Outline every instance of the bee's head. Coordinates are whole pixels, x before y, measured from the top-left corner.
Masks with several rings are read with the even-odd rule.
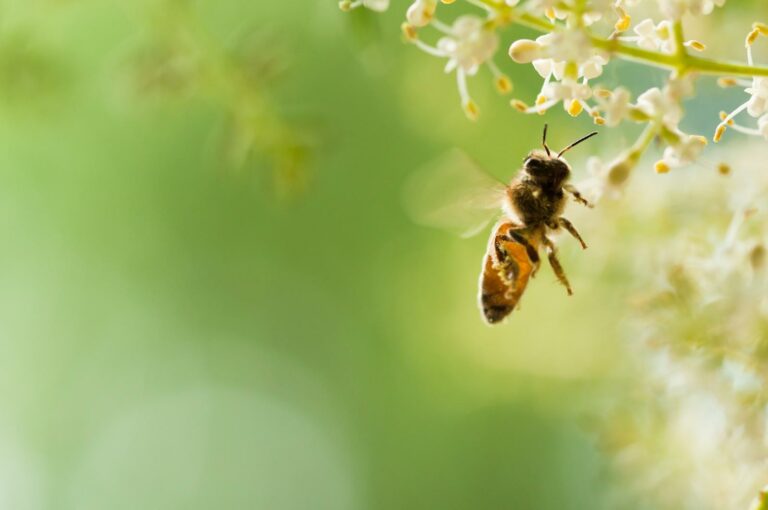
[[[525,160],[523,170],[537,183],[545,188],[556,188],[562,186],[565,181],[569,178],[571,170],[567,162],[561,158],[564,153],[580,143],[588,139],[597,134],[597,132],[593,132],[579,139],[566,147],[557,154],[553,155],[546,143],[547,127],[545,123],[543,134],[543,145],[544,151],[539,150],[535,150],[530,153]]]
[[[567,162],[561,159],[548,155],[541,151],[532,151],[525,160],[523,169],[536,183],[545,188],[556,188],[561,186],[570,177],[570,168]]]

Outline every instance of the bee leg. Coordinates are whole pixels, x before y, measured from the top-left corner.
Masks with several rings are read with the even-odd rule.
[[[591,208],[595,206],[584,198],[582,194],[571,184],[564,184],[563,189],[572,195],[577,202],[585,206]]]
[[[537,251],[529,242],[525,237],[514,229],[510,229],[507,234],[507,239],[518,243],[524,246],[531,262],[535,265],[539,264],[540,259]]]
[[[586,244],[572,223],[567,219],[563,217],[559,217],[557,221],[558,225],[564,228],[575,238],[579,241],[583,249],[588,249]]]
[[[568,295],[572,295],[573,293],[568,280],[556,254],[556,248],[553,242],[545,236],[542,236],[542,241],[546,248],[549,262],[556,276],[562,285],[566,287]]]

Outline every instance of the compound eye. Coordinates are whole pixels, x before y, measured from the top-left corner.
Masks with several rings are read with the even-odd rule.
[[[543,164],[541,160],[537,158],[530,157],[525,160],[525,169],[532,173],[537,173],[543,168]]]

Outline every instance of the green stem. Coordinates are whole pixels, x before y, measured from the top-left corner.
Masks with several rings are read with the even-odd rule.
[[[617,39],[606,39],[587,33],[594,47],[625,59],[657,67],[674,70],[681,74],[694,72],[709,75],[741,77],[768,77],[768,66],[752,66],[732,62],[710,59],[690,55],[685,49],[681,24],[676,23],[674,29],[677,50],[677,54],[668,54],[660,52],[647,50],[623,43]],[[507,12],[499,12],[505,19],[509,19],[513,23],[543,32],[551,32],[557,29],[555,25],[537,16],[527,13],[516,13],[511,9]],[[487,5],[492,6],[498,11],[504,8],[488,0],[484,0]]]

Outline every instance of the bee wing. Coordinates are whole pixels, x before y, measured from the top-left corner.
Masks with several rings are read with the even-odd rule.
[[[405,209],[414,221],[423,225],[440,228],[458,234],[463,237],[471,237],[485,228],[490,222],[498,217],[506,191],[506,186],[482,170],[478,164],[461,151],[454,149],[413,173],[406,183],[403,195]]]

